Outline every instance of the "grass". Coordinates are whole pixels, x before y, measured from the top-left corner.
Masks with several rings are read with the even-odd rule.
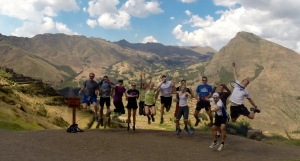
[[[27,129],[23,127],[16,123],[5,121],[0,120],[0,129],[3,129],[13,131],[22,131],[27,130]]]
[[[271,136],[267,137],[266,143],[270,144],[271,145],[287,145],[300,146],[300,139],[289,139],[277,134],[272,134]]]
[[[223,67],[222,67],[219,73],[220,82],[225,83],[223,84],[227,84],[233,80],[234,80],[234,76],[233,73],[229,72]]]

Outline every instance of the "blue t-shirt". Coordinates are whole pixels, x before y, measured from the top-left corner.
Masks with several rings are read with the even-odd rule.
[[[212,93],[212,86],[208,85],[204,85],[202,84],[198,86],[196,90],[196,91],[199,95],[199,97],[201,100],[204,95],[206,97],[210,94],[208,93]]]

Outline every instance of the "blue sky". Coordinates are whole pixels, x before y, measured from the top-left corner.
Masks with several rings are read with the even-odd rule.
[[[88,37],[96,37],[111,41],[116,41],[124,39],[132,43],[158,42],[167,45],[189,45],[209,46],[217,50],[225,45],[240,31],[244,31],[251,32],[271,41],[275,42],[299,52],[300,48],[299,38],[300,36],[300,2],[289,0],[270,0],[266,2],[258,0],[246,1],[248,0],[63,0],[16,0],[12,1],[0,0],[0,33],[4,35],[10,35],[26,37],[32,37],[37,34],[50,33],[63,33],[71,35],[84,35]]]

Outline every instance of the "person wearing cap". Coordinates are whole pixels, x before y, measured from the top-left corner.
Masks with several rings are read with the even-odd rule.
[[[103,116],[104,104],[105,104],[107,108],[106,117],[109,117],[108,122],[108,126],[110,126],[110,118],[109,116],[111,112],[110,108],[111,102],[110,104],[111,100],[110,97],[111,97],[113,85],[108,78],[108,75],[105,74],[103,77],[103,79],[99,82],[100,90],[100,102],[99,100],[100,108],[100,122],[99,122],[102,127],[103,125]]]
[[[94,118],[96,122],[100,121],[98,120],[97,97],[96,93],[100,92],[99,91],[99,87],[98,83],[94,80],[95,76],[95,74],[94,73],[90,73],[89,76],[89,80],[86,80],[83,84],[83,86],[78,93],[80,95],[83,90],[84,92],[84,97],[82,103],[83,108],[87,108],[90,104],[94,107],[95,113],[93,114],[95,114]]]
[[[213,142],[210,146],[210,148],[213,148],[218,145],[217,139],[218,139],[217,135],[217,131],[221,130],[221,137],[222,141],[220,147],[219,145],[218,151],[222,151],[223,147],[224,149],[224,144],[226,136],[226,126],[229,120],[229,117],[225,107],[222,101],[219,97],[219,95],[218,93],[214,93],[212,96],[212,98],[203,98],[206,99],[208,101],[212,102],[213,106],[214,107],[210,110],[213,112],[215,112],[215,121],[213,124],[212,128],[213,138]]]
[[[250,119],[254,119],[255,113],[260,113],[260,109],[258,109],[256,105],[252,99],[251,98],[248,91],[245,89],[248,85],[250,80],[244,79],[241,84],[238,80],[236,69],[236,66],[234,62],[232,64],[235,81],[234,82],[234,88],[231,97],[229,98],[230,104],[231,102],[230,113],[232,122],[236,122],[236,121],[240,115],[242,115],[246,116]],[[245,96],[248,100],[254,107],[250,108],[250,113],[249,110],[244,106],[243,101],[243,100]]]
[[[161,91],[161,98],[160,96],[161,102],[161,117],[160,124],[163,124],[164,122],[163,113],[164,115],[164,109],[166,108],[167,113],[170,110],[172,102],[172,90],[175,86],[173,85],[177,82],[173,83],[171,81],[167,81],[167,77],[166,75],[162,75],[162,82],[161,82],[157,85],[160,86],[160,90],[157,90],[155,99],[157,99],[158,96]]]
[[[128,102],[128,103],[126,107],[128,112],[127,111],[128,116],[127,121],[128,126],[127,127],[127,131],[131,130],[130,129],[131,117],[131,112],[132,110],[133,122],[133,126],[132,128],[134,132],[136,128],[135,129],[136,117],[136,109],[138,108],[137,101],[138,97],[139,99],[139,92],[136,88],[136,84],[134,83],[131,84],[131,89],[127,90],[126,94],[125,92]]]
[[[203,76],[202,79],[202,84],[198,85],[197,89],[196,90],[197,94],[195,96],[197,100],[196,108],[194,114],[194,116],[196,120],[195,126],[199,126],[198,125],[200,121],[200,120],[198,115],[202,108],[206,108],[205,109],[208,115],[210,120],[210,124],[208,125],[212,125],[213,121],[213,119],[210,108],[210,102],[202,98],[209,97],[211,97],[212,93],[212,86],[208,85],[207,82],[208,81],[207,77]]]

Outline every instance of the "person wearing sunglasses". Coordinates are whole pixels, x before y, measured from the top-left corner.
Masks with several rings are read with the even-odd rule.
[[[196,88],[196,93],[195,97],[197,100],[196,108],[194,114],[195,120],[196,118],[195,126],[199,126],[198,125],[200,121],[199,116],[198,116],[201,109],[204,107],[208,115],[210,120],[210,124],[208,125],[212,126],[213,120],[212,114],[210,108],[210,102],[202,98],[209,97],[211,97],[212,93],[212,86],[208,85],[207,82],[208,81],[207,77],[203,76],[202,79],[202,84],[198,85],[197,90]]]
[[[83,91],[84,91],[84,95],[82,103],[83,108],[86,108],[91,105],[94,107],[95,121],[98,122],[98,116],[97,101],[97,97],[96,93],[100,92],[99,91],[99,87],[98,82],[94,81],[95,75],[94,73],[90,73],[89,75],[89,79],[85,81],[84,80],[83,86],[79,92],[78,94],[80,95],[82,92]]]

